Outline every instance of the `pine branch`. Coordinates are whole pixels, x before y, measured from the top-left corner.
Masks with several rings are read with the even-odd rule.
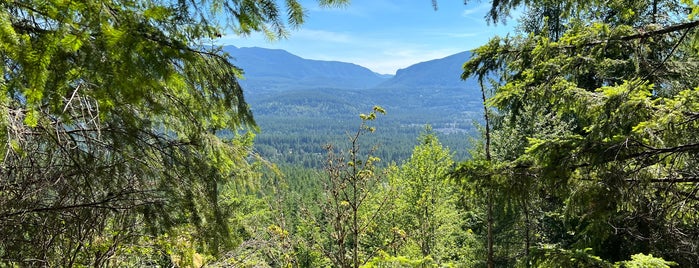
[[[588,162],[584,162],[570,165],[567,167],[572,171],[581,168],[598,165],[615,161],[623,162],[624,161],[640,158],[648,158],[662,154],[685,153],[699,153],[699,143],[695,143],[693,144],[688,144],[676,146],[674,147],[658,148],[642,145],[640,145],[648,150],[646,150],[626,155],[618,155],[614,157],[607,158],[602,161],[592,163]],[[535,168],[534,164],[530,162],[516,162],[515,165],[504,167],[508,169],[525,170]],[[688,177],[681,181],[675,180],[675,182],[699,182],[699,177]],[[665,182],[664,179],[655,179],[651,182]],[[594,154],[597,152],[588,151],[589,154]]]
[[[692,29],[699,26],[699,20],[690,22],[677,24],[660,29],[652,31],[641,31],[637,30],[638,34],[629,35],[616,38],[612,38],[604,40],[597,40],[586,43],[579,45],[568,45],[557,47],[563,49],[570,49],[580,47],[588,47],[605,43],[612,41],[629,41],[638,39],[642,39],[646,38],[670,33],[687,29]],[[534,50],[532,48],[528,50]]]
[[[8,218],[23,214],[45,212],[59,211],[80,208],[99,208],[117,210],[125,209],[129,209],[133,207],[151,203],[154,203],[154,201],[150,201],[131,205],[127,207],[111,206],[106,204],[123,200],[125,195],[127,195],[146,192],[144,191],[137,191],[135,192],[128,192],[120,193],[113,195],[107,195],[104,199],[92,202],[60,206],[44,207],[40,208],[28,209],[7,213],[0,215],[0,219]]]
[[[686,30],[690,30],[699,26],[699,20],[690,22],[677,24],[660,29],[652,31],[642,31],[636,30],[640,33],[635,34],[601,40],[596,40],[585,43],[574,45],[561,45],[552,47],[552,48],[565,49],[572,49],[582,47],[588,47],[602,44],[607,43],[611,41],[629,41],[638,39],[642,39],[659,35],[661,35],[688,29]],[[521,49],[513,49],[515,50],[505,49],[498,52],[500,53],[507,54],[511,53],[515,53],[528,52],[533,51],[535,47],[528,47]]]
[[[646,32],[641,32],[637,34],[626,36],[619,38],[619,40],[629,41],[630,40],[645,38],[653,36],[665,34],[682,30],[695,28],[695,27],[699,26],[699,20],[690,22],[682,23],[666,27],[658,30]]]
[[[673,178],[669,177],[663,178],[658,178],[650,179],[649,182],[654,183],[699,183],[699,177],[695,176],[693,177]],[[640,182],[645,180],[637,179],[627,179],[624,181],[631,182]]]
[[[620,160],[626,160],[635,158],[643,156],[651,156],[666,153],[672,153],[695,152],[699,152],[699,143],[695,143],[693,144],[689,144],[681,145],[673,147],[661,148],[655,148],[649,147],[649,150],[633,154],[627,155]]]

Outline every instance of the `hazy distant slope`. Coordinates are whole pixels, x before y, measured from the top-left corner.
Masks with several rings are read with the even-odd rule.
[[[329,143],[340,144],[346,142],[346,133],[357,127],[360,121],[357,114],[369,112],[374,104],[386,108],[388,114],[371,123],[379,129],[371,139],[371,143],[380,145],[377,155],[388,162],[402,160],[409,156],[417,136],[425,124],[430,124],[439,135],[444,144],[454,149],[458,157],[466,157],[469,135],[474,135],[473,123],[481,119],[482,107],[478,85],[473,80],[461,81],[462,64],[468,60],[470,53],[466,52],[440,59],[416,64],[399,71],[395,77],[384,77],[356,64],[304,59],[282,50],[226,47],[227,51],[236,59],[233,63],[244,69],[247,80],[241,81],[249,104],[262,131],[256,138],[256,147],[263,156],[276,161],[298,165],[319,167],[323,164],[322,145]]]
[[[462,66],[471,56],[471,52],[466,51],[446,57],[441,59],[437,59],[415,64],[403,69],[398,70],[395,76],[377,86],[379,88],[420,88],[424,87],[437,88],[464,88],[468,86],[464,81],[461,81],[460,77],[463,70]]]
[[[415,64],[403,69],[398,70],[395,76],[372,89],[368,95],[379,104],[388,109],[402,113],[426,115],[430,118],[439,118],[453,122],[468,121],[478,118],[481,111],[480,89],[475,79],[461,80],[462,66],[472,56],[471,52],[466,51],[442,58]]]
[[[393,118],[404,123],[414,120],[419,124],[441,122],[470,121],[481,112],[479,87],[473,78],[463,82],[460,78],[463,64],[471,57],[471,52],[463,52],[439,59],[418,63],[398,71],[394,77],[387,79],[363,67],[349,63],[321,61],[304,59],[283,50],[256,48],[237,48],[230,46],[225,49],[237,59],[236,64],[245,70],[247,81],[241,81],[248,96],[247,100],[251,104],[256,116],[275,115],[291,117],[296,116],[321,115],[325,116],[352,115],[372,105],[381,105],[395,113],[401,119]]]
[[[238,48],[234,46],[225,46],[224,51],[228,53],[234,58],[233,63],[245,71],[245,79],[239,82],[245,87],[254,90],[271,90],[280,91],[294,89],[325,88],[361,89],[374,87],[389,78],[376,73],[364,67],[351,63],[332,61],[309,60],[300,57],[283,50],[259,48]]]

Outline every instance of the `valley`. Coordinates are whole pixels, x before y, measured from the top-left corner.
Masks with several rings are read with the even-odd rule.
[[[398,71],[395,76],[382,75],[355,64],[304,59],[282,50],[255,48],[238,48],[229,46],[224,48],[234,59],[233,63],[245,70],[244,79],[240,81],[257,122],[262,131],[257,135],[255,145],[260,154],[274,162],[318,168],[322,164],[323,144],[343,144],[346,140],[346,133],[355,130],[360,122],[358,115],[369,111],[375,104],[382,107],[388,112],[374,123],[377,129],[371,140],[378,146],[376,154],[387,162],[398,162],[408,158],[419,134],[429,124],[438,135],[441,141],[455,153],[455,159],[467,159],[470,139],[477,136],[476,126],[482,121],[482,110],[477,83],[473,80],[461,81],[461,66],[470,56],[470,52],[464,52],[440,59],[415,64]]]

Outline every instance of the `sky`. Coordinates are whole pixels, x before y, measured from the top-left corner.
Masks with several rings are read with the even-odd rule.
[[[495,25],[487,23],[484,17],[489,8],[490,1],[471,0],[466,6],[461,0],[439,0],[436,12],[432,6],[431,0],[354,0],[346,7],[327,8],[319,7],[315,0],[300,0],[308,12],[305,22],[299,29],[292,30],[288,38],[274,41],[267,40],[261,33],[243,37],[230,34],[223,36],[218,42],[224,45],[233,45],[239,47],[257,47],[281,49],[307,59],[340,61],[354,63],[368,68],[380,74],[395,74],[396,70],[421,62],[441,58],[477,47],[487,42],[490,37],[497,35],[503,36],[513,29],[512,23]]]

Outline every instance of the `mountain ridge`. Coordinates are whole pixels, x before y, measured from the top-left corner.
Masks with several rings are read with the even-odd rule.
[[[346,131],[358,123],[358,114],[368,112],[375,104],[384,107],[388,113],[372,124],[381,130],[374,139],[383,151],[376,152],[388,161],[396,161],[409,156],[411,147],[398,145],[412,142],[427,123],[440,134],[446,145],[461,148],[468,146],[468,136],[476,134],[473,124],[481,119],[482,105],[479,88],[474,79],[461,80],[462,65],[470,55],[469,51],[415,64],[398,71],[395,76],[387,77],[355,64],[329,61],[307,60],[283,50],[227,47],[226,51],[235,59],[233,63],[244,70],[246,79],[239,81],[243,87],[246,99],[262,132],[256,138],[256,147],[263,156],[289,163],[301,163],[305,166],[322,166],[322,144],[342,142],[346,137]]]
[[[256,114],[282,114],[286,106],[288,111],[300,110],[304,114],[312,114],[316,112],[338,114],[358,112],[353,109],[339,109],[349,105],[336,105],[340,103],[354,103],[357,107],[372,103],[403,112],[409,112],[429,109],[435,111],[441,110],[458,113],[464,109],[471,111],[475,103],[480,103],[478,85],[474,79],[461,80],[462,66],[472,55],[469,50],[437,59],[417,63],[397,71],[396,75],[388,78],[354,63],[305,59],[284,50],[254,47],[250,48],[240,48],[229,46],[223,48],[237,61],[233,62],[244,70],[246,78],[240,81],[248,100]]]
[[[336,61],[329,61],[305,59],[281,49],[271,49],[255,47],[248,47],[238,48],[234,46],[226,46],[222,49],[233,58],[233,64],[243,69],[245,78],[239,82],[244,86],[259,90],[284,91],[282,90],[317,88],[318,87],[362,89],[371,88],[387,80],[385,76],[374,72],[365,67],[352,63]]]
[[[462,66],[472,55],[468,50],[441,58],[417,63],[402,69],[397,70],[396,75],[390,79],[378,85],[379,88],[390,88],[413,87],[420,86],[446,88],[463,88],[467,84],[461,80]]]
[[[244,87],[257,91],[279,91],[320,88],[335,89],[379,89],[434,88],[462,88],[469,87],[461,80],[462,66],[473,54],[469,51],[464,51],[441,58],[420,62],[398,70],[395,75],[380,74],[358,64],[349,62],[306,59],[281,49],[272,49],[256,47],[244,47],[226,46],[222,49],[233,58],[233,63],[244,71],[244,79],[239,81]]]

